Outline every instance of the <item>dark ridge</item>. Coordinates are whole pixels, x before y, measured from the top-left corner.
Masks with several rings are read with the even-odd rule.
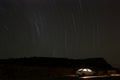
[[[71,59],[61,58],[57,58],[43,57],[32,57],[30,58],[21,58],[13,59],[15,58],[12,59],[0,60],[0,63],[5,64],[14,64],[18,65],[31,66],[43,66],[56,67],[58,66],[61,67],[59,66],[63,67],[61,66],[66,67],[70,67],[68,66],[73,67],[76,65],[72,65],[75,63],[75,60]]]
[[[32,57],[30,58],[16,58],[15,60],[15,58],[0,60],[1,65],[2,64],[13,65],[11,64],[26,66],[41,66],[46,67],[44,66],[51,67],[64,67],[71,68],[84,67],[88,67],[96,69],[112,69],[113,67],[109,64],[106,62],[104,58],[96,58],[82,59],[74,59],[60,58],[43,57]]]

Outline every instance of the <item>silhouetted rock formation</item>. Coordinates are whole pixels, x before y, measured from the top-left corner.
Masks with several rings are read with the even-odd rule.
[[[73,59],[59,58],[42,57],[33,57],[31,58],[22,58],[14,59],[0,60],[0,63],[3,64],[11,64],[9,65],[13,64],[27,66],[40,66],[55,67],[66,67],[70,68],[83,67],[89,67],[98,68],[105,69],[109,69],[114,68],[103,59],[105,58],[96,58],[82,59]]]

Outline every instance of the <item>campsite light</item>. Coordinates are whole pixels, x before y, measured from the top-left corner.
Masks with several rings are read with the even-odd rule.
[[[76,73],[78,75],[93,75],[94,73],[95,72],[91,69],[87,68],[81,68],[77,70]]]
[[[88,71],[88,69],[83,69],[83,71]]]
[[[90,69],[88,69],[88,72],[92,72],[92,70]]]

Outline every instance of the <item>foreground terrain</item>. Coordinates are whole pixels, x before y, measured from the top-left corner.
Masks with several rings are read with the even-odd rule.
[[[43,77],[39,78],[24,78],[14,79],[16,78],[12,79],[5,79],[8,80],[120,80],[120,76],[114,76],[116,77],[113,76],[111,77],[106,77],[92,78],[85,78],[71,77],[47,77],[41,78]],[[3,80],[2,78],[1,80]]]

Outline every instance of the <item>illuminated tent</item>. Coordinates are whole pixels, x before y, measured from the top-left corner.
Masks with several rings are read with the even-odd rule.
[[[81,68],[82,69],[78,69],[76,72],[77,75],[94,75],[95,71],[91,70],[93,69],[85,68]]]

